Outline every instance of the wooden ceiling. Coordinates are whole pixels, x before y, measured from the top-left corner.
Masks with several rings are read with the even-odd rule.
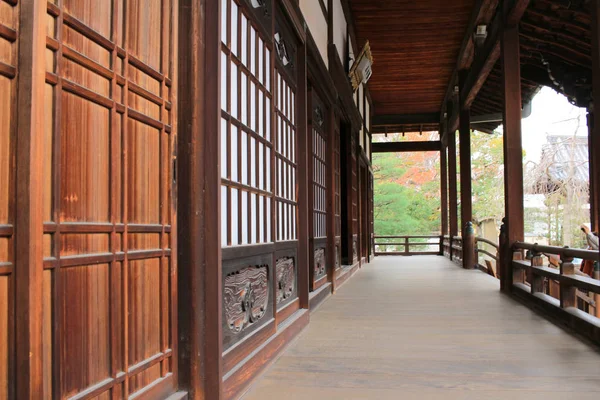
[[[355,27],[359,48],[369,39],[374,59],[373,75],[368,84],[377,115],[396,114],[414,114],[440,112],[441,107],[448,84],[457,61],[458,55],[474,2],[473,0],[349,0],[354,20]]]

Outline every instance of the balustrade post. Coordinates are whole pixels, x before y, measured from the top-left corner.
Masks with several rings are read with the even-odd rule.
[[[560,282],[560,302],[561,308],[573,307],[577,307],[576,287]],[[573,257],[567,256],[562,256],[561,258],[560,271],[561,275],[575,275],[575,270],[573,262]]]
[[[594,295],[595,301],[595,316],[599,318],[600,318],[600,294],[596,294]],[[599,280],[600,280],[600,262],[596,261],[594,265],[594,276],[593,274],[594,279]]]
[[[464,230],[465,234],[462,239],[462,259],[463,268],[468,269],[473,269],[475,265],[474,258],[475,254],[474,250],[475,246],[475,234],[473,226],[471,221],[468,221],[465,225]]]
[[[525,283],[526,279],[526,271],[520,268],[512,268],[512,261],[522,261],[523,259],[523,255],[522,251],[518,250],[520,251],[512,251],[511,263],[512,273],[512,280],[511,284],[514,283]]]
[[[499,242],[498,253],[498,258],[497,273],[500,280],[501,286],[501,290],[505,291],[509,291],[512,284],[512,278],[511,265],[512,261],[509,257],[508,239],[507,236],[505,218],[502,219],[502,224],[500,228]],[[510,276],[510,280],[506,278]]]
[[[409,255],[409,238],[407,237],[403,238],[405,239],[405,245],[404,243],[405,249],[405,255]]]
[[[535,274],[530,268],[529,276],[529,280],[531,284],[531,293],[533,294],[537,292],[544,293],[544,279],[541,275]],[[531,263],[531,267],[536,267],[543,266],[543,258],[541,254],[535,250],[531,250],[531,256],[532,254]]]

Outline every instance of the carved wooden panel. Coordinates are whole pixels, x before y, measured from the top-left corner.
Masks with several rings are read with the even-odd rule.
[[[277,306],[281,305],[291,299],[295,297],[296,291],[296,272],[295,257],[283,257],[276,260],[276,273],[277,295]]]
[[[320,278],[326,274],[326,265],[325,248],[319,248],[314,250],[314,256],[313,266],[314,270],[314,279],[315,281]]]
[[[176,95],[174,81],[177,64],[175,51],[177,0],[64,0],[47,4],[44,173],[44,307],[43,311],[44,359],[44,398],[63,398],[81,396],[92,388],[98,398],[128,398],[156,385],[163,394],[175,391],[177,379],[174,375],[176,330],[175,261],[170,251],[176,244],[174,199],[176,195],[172,170],[176,137]]]
[[[8,398],[15,381],[13,360],[14,352],[14,287],[15,283],[14,270],[15,259],[14,248],[15,199],[15,176],[16,134],[17,110],[16,106],[18,62],[18,50],[20,34],[18,25],[20,9],[20,1],[14,1],[8,2],[0,0],[0,48],[0,399]]]
[[[265,324],[273,315],[273,286],[272,255],[263,255],[223,262],[223,347],[224,351]]]
[[[224,292],[223,292],[226,321],[230,331],[237,334],[241,332],[249,326],[255,323],[265,315],[268,301],[268,265],[257,265],[255,266],[249,266],[229,274],[224,279]]]
[[[334,260],[335,270],[338,270],[341,266],[341,246],[338,244],[336,244],[335,249]]]

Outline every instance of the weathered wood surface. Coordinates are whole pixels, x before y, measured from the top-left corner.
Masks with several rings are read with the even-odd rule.
[[[408,258],[390,257],[375,260],[368,268],[364,268],[313,314],[307,330],[245,395],[244,400],[279,398],[283,393],[286,400],[305,399],[562,399],[568,398],[595,399],[600,391],[600,380],[597,376],[600,357],[598,352],[500,292],[498,280],[477,271],[463,270],[441,256]]]

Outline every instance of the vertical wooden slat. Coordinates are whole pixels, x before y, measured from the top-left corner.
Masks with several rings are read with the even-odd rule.
[[[113,254],[120,250],[117,241],[118,235],[116,229],[118,210],[120,203],[118,196],[120,190],[118,186],[120,182],[119,175],[121,171],[119,167],[120,149],[120,141],[117,132],[121,132],[121,118],[114,107],[109,115],[111,120],[110,141],[111,146],[110,153],[110,175],[111,179],[110,196],[110,219],[112,226],[112,231],[110,235],[110,250]],[[111,362],[111,378],[116,378],[118,373],[126,367],[121,365],[122,354],[117,350],[123,348],[119,346],[121,331],[121,305],[118,301],[123,270],[118,262],[114,261],[110,265],[109,285],[111,298],[110,302]],[[112,27],[111,38],[115,44],[120,43],[118,24],[120,8],[117,0],[112,0]],[[117,46],[111,51],[111,63],[113,70],[111,81],[111,89],[114,97],[118,87],[116,67],[118,62]],[[112,399],[117,400],[123,395],[119,384],[112,392]],[[117,102],[122,99],[113,99]]]
[[[62,81],[60,78],[54,88],[54,110],[45,110],[45,112],[53,112],[54,116],[53,127],[52,171],[46,171],[52,174],[52,217],[57,226],[56,232],[52,235],[53,241],[53,255],[60,263],[61,235],[60,231],[61,195],[61,146],[62,115],[63,109],[62,102],[63,96]],[[60,357],[63,347],[62,342],[63,334],[59,316],[61,309],[60,299],[61,293],[61,272],[59,268],[55,268],[52,272],[52,308],[53,312],[52,323],[52,393],[55,398],[62,398],[62,383],[64,379],[63,371],[60,365]],[[64,65],[63,54],[63,26],[64,14],[61,10],[57,18],[55,35],[58,42],[58,49],[55,56],[55,72],[59,77],[63,72]],[[60,11],[64,2],[60,0],[57,5]]]
[[[504,87],[504,108],[503,112],[504,140],[504,169],[505,203],[506,226],[507,242],[510,248],[515,241],[522,241],[524,237],[523,179],[521,128],[521,93],[519,39],[518,26],[505,26],[502,35],[502,55],[501,59]],[[511,285],[510,277],[512,277],[512,265],[510,262],[503,265],[501,288],[508,291]]]
[[[43,390],[42,351],[42,327],[43,219],[43,167],[44,107],[46,19],[46,0],[31,0],[22,2],[20,6],[20,32],[18,88],[17,103],[18,107],[16,189],[19,206],[16,210],[15,244],[17,257],[15,262],[16,290],[16,399],[37,399]]]

